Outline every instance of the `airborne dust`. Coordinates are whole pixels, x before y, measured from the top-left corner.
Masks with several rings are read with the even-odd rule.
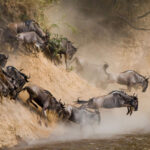
[[[57,5],[45,10],[45,15],[49,24],[57,24],[57,26],[51,28],[51,32],[61,34],[70,38],[79,49],[76,55],[83,63],[85,67],[83,71],[79,72],[76,69],[76,63],[72,64],[74,68],[72,72],[66,72],[63,66],[55,66],[40,53],[38,58],[30,56],[29,57],[21,55],[15,56],[14,55],[10,56],[10,64],[20,68],[24,68],[27,74],[31,74],[31,80],[33,84],[37,84],[52,92],[56,98],[60,99],[67,104],[73,104],[73,101],[80,97],[84,99],[87,99],[91,97],[106,94],[112,90],[116,90],[122,88],[126,88],[117,84],[103,85],[106,78],[103,71],[102,66],[106,61],[110,66],[108,71],[114,74],[127,70],[134,70],[149,77],[150,73],[149,65],[150,63],[150,52],[149,31],[137,31],[133,29],[116,17],[114,12],[115,8],[109,7],[110,2],[102,3],[104,1],[98,1],[92,2],[83,0],[82,2],[65,0]],[[147,133],[150,131],[150,124],[149,115],[150,117],[149,87],[146,93],[142,93],[141,90],[131,92],[130,94],[134,93],[134,92],[138,94],[139,102],[139,112],[134,112],[132,116],[126,116],[126,108],[121,109],[101,110],[101,126],[90,128],[87,126],[81,131],[79,126],[74,125],[67,126],[62,123],[55,124],[49,129],[39,126],[37,116],[34,114],[30,113],[24,108],[12,104],[12,108],[19,109],[21,113],[29,115],[22,115],[23,122],[19,121],[18,116],[15,116],[19,113],[14,113],[12,117],[20,123],[10,122],[7,128],[12,127],[13,131],[10,129],[9,137],[13,139],[14,134],[18,135],[31,144],[38,144],[46,143],[50,141],[63,141],[96,138],[103,138],[113,136],[118,134]],[[149,22],[148,15],[143,24],[138,20],[135,24],[146,26]],[[42,134],[49,138],[46,140],[42,140],[35,142],[34,140],[40,138]],[[25,99],[28,96],[24,93],[20,95]],[[24,126],[25,129],[20,129],[18,132],[18,126]],[[128,8],[122,8],[122,14],[125,10]],[[21,135],[24,131],[28,135]],[[25,64],[24,60],[29,60]],[[16,141],[13,143],[9,143],[15,145]],[[74,73],[75,70],[78,74]],[[135,7],[139,7],[136,4]]]

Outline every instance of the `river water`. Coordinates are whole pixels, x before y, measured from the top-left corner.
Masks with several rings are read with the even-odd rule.
[[[150,134],[144,134],[140,135],[134,135],[118,136],[114,138],[100,139],[86,139],[77,141],[61,142],[47,143],[39,145],[39,144],[32,146],[31,145],[20,147],[13,148],[13,150],[150,150]]]

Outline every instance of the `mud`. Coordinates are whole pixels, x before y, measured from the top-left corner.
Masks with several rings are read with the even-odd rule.
[[[129,149],[136,150],[149,150],[150,148],[150,136],[149,134],[137,135],[136,134],[134,135],[118,136],[113,138],[103,139],[86,139],[78,141],[63,142],[51,143],[39,146],[26,146],[23,148],[19,147],[17,148],[12,149],[14,150],[107,150],[131,150]]]

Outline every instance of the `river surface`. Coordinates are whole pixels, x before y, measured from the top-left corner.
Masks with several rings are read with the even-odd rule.
[[[100,139],[86,139],[78,141],[61,142],[57,142],[44,144],[39,145],[39,144],[32,146],[27,145],[23,147],[17,147],[12,149],[15,150],[150,150],[150,134],[146,134],[142,135],[133,135],[119,136],[114,138]]]

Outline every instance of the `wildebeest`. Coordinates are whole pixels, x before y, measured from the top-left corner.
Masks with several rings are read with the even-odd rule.
[[[106,88],[107,86],[108,85],[106,81],[107,77],[104,72],[103,67],[104,66],[100,64],[96,64],[90,63],[91,62],[85,60],[84,58],[80,57],[74,57],[72,61],[71,62],[71,63],[75,62],[76,63],[72,66],[75,66],[75,69],[82,77],[91,82],[91,83],[96,85],[96,87],[99,87]]]
[[[3,69],[4,68],[7,62],[8,58],[9,57],[3,54],[0,54],[0,65]]]
[[[44,48],[45,44],[44,40],[43,40],[38,36],[39,35],[35,33],[37,32],[25,32],[17,34],[17,39],[24,42],[26,44],[36,44],[34,45],[38,48]]]
[[[36,104],[38,104],[42,109],[42,114],[40,115],[46,117],[46,110],[52,110],[56,112],[58,115],[62,110],[63,112],[64,107],[64,103],[63,105],[62,102],[59,101],[59,103],[56,99],[50,92],[40,87],[35,85],[30,85],[32,86],[27,86],[22,90],[24,91],[25,89],[28,93],[29,95],[29,99],[28,97],[27,102],[28,104],[31,103],[36,107],[38,106]],[[36,103],[35,105],[32,101],[34,101]]]
[[[22,89],[24,85],[28,82],[29,82],[28,80],[30,77],[18,70],[14,67],[12,66],[8,66],[6,67],[6,71],[5,73],[8,78],[13,85],[14,87],[15,95],[14,93],[12,97],[15,99],[17,98],[19,93]]]
[[[36,22],[33,20],[28,20],[24,22],[14,23],[12,23],[8,24],[8,28],[12,33],[13,31],[14,36],[18,34],[18,33],[29,32],[33,31],[37,33],[41,38],[45,38],[46,34],[44,32],[40,27],[37,22]]]
[[[60,43],[57,45],[56,43],[52,43],[50,39],[49,49],[53,56],[55,53],[55,52],[60,55],[61,58],[63,54],[65,58],[66,69],[68,69],[68,60],[71,60],[74,54],[76,53],[77,49],[77,48],[73,46],[72,42],[70,41],[66,38],[60,38],[62,39],[58,39]],[[57,42],[57,39],[56,40]]]
[[[114,108],[127,107],[128,113],[127,111],[127,115],[130,114],[130,115],[132,114],[132,110],[137,111],[138,109],[138,99],[135,95],[131,96],[122,91],[116,91],[118,90],[110,92],[108,95],[107,95],[96,97],[89,99],[88,101],[78,100],[77,101],[78,104],[83,104],[83,106],[82,107],[94,109],[98,111],[100,107],[101,108],[105,108],[109,109]]]
[[[7,75],[5,71],[1,68],[0,69],[0,79],[9,89],[13,89],[14,87],[10,81],[10,80]]]
[[[68,70],[68,60],[71,60],[74,54],[76,53],[77,49],[77,48],[73,46],[72,42],[67,39],[62,39],[61,45],[62,47],[62,49],[57,53],[61,55],[63,54],[65,57],[65,61],[66,67]]]
[[[0,91],[1,97],[4,96],[9,96],[10,94],[11,92],[11,94],[14,93],[14,86],[11,82],[10,80],[11,80],[6,74],[6,73],[0,66],[0,86],[1,84],[0,88],[1,86]]]
[[[129,70],[119,73],[121,74],[115,75],[111,74],[107,72],[107,68],[109,67],[108,64],[105,64],[104,66],[104,70],[106,74],[108,77],[108,81],[113,82],[115,82],[119,84],[126,85],[129,91],[131,91],[131,88],[135,88],[136,90],[140,85],[143,89],[142,90],[142,92],[145,92],[148,86],[148,79],[150,78],[147,78],[141,75],[135,71],[131,70]]]
[[[77,123],[81,125],[90,125],[99,124],[100,122],[100,115],[99,113],[90,111],[84,108],[72,106],[70,105],[66,106],[65,107],[65,114],[63,115],[67,116],[67,120],[69,120],[73,122]]]

